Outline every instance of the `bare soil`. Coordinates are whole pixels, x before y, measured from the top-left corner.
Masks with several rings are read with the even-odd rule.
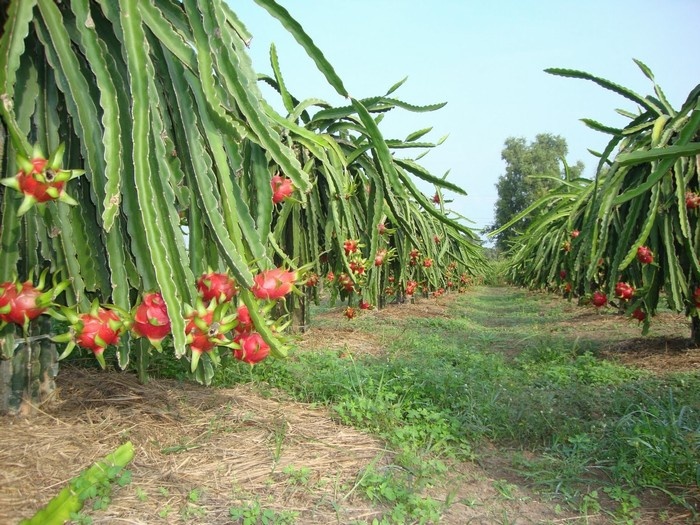
[[[217,524],[233,523],[230,509],[248,509],[249,516],[265,508],[276,513],[274,523],[291,523],[282,519],[295,512],[297,524],[370,523],[385,510],[361,497],[356,485],[366,467],[392,468],[393,453],[377,438],[336,423],[326,409],[290,401],[276,392],[272,398],[247,384],[228,389],[213,389],[171,380],[154,380],[145,385],[137,383],[134,374],[63,367],[57,378],[58,388],[53,398],[29,416],[0,417],[0,524],[12,524],[32,515],[76,475],[129,439],[137,451],[129,468],[133,482],[114,491],[108,509],[89,512],[95,524],[156,524],[160,523]],[[447,484],[430,488],[426,493],[435,500],[450,502],[439,523],[461,525],[565,523],[612,524],[607,514],[583,517],[557,509],[556,504],[532,492],[510,468],[509,452],[484,450],[477,462],[451,462]],[[662,374],[672,370],[700,370],[700,351],[682,342],[688,326],[684,319],[672,316],[657,321],[654,334],[641,339],[637,325],[573,305],[577,313],[566,323],[574,323],[581,336],[613,341],[605,349],[606,356]],[[379,337],[355,330],[337,310],[323,315],[338,321],[312,329],[298,338],[300,349],[336,347],[341,354],[381,353],[384,347]],[[418,316],[450,316],[451,297],[395,305],[369,314],[387,322]],[[656,524],[665,503],[649,497],[639,524]],[[673,511],[664,523],[690,523],[688,513]]]

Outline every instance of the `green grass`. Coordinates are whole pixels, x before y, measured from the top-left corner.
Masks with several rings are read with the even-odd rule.
[[[228,359],[213,379],[219,387],[255,380],[262,389],[279,388],[297,400],[328,405],[339,421],[377,434],[398,452],[403,468],[419,473],[411,478],[417,492],[421,480],[441,475],[444,458],[474,459],[483,445],[494,444],[507,451],[535,451],[534,459],[515,461],[515,466],[541,491],[558,495],[581,511],[598,504],[599,493],[614,503],[620,520],[635,512],[633,495],[648,487],[671,496],[675,502],[690,508],[686,495],[700,484],[700,378],[699,374],[674,374],[661,378],[596,357],[596,343],[579,339],[562,304],[514,289],[479,288],[457,298],[451,318],[405,318],[388,323],[370,315],[351,321],[355,330],[366,331],[387,344],[383,355],[340,358],[337,351],[296,351],[285,361],[268,361],[251,369]],[[386,480],[390,492],[402,495],[399,503],[411,519],[433,514],[433,506],[420,507],[403,479]]]

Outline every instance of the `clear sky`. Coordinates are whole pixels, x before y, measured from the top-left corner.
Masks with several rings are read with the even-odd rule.
[[[697,46],[697,29],[700,22],[700,0],[421,0],[277,0],[300,23],[333,66],[353,98],[383,95],[390,86],[407,76],[409,80],[392,96],[416,105],[447,101],[447,106],[433,113],[412,113],[396,108],[379,126],[386,138],[404,138],[413,131],[432,126],[434,130],[421,140],[449,139],[418,162],[440,177],[450,169],[449,180],[467,190],[468,197],[446,194],[450,208],[472,220],[478,230],[492,222],[497,179],[506,170],[500,155],[505,139],[512,136],[533,140],[537,133],[550,133],[563,136],[569,144],[568,162],[584,161],[584,176],[593,177],[596,160],[587,149],[602,151],[609,137],[586,127],[579,119],[592,118],[605,124],[621,126],[627,122],[614,109],[636,110],[634,103],[591,82],[552,76],[543,72],[544,68],[557,67],[582,70],[612,81],[645,95],[653,93],[651,84],[632,61],[635,57],[650,67],[673,106],[679,107],[700,80],[700,53]],[[269,43],[275,42],[285,83],[297,99],[320,97],[336,107],[347,103],[329,87],[312,62],[281,25],[252,1],[228,1],[253,36],[250,51],[257,71],[270,74]],[[399,156],[411,156],[413,150],[398,150]]]

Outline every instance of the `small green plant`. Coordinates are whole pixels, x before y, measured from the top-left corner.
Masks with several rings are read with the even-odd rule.
[[[229,508],[229,516],[236,523],[243,525],[291,525],[295,523],[299,513],[292,511],[278,511],[271,509],[261,507],[260,502],[256,500],[250,503],[237,507],[233,507]]]
[[[389,505],[391,509],[385,517],[389,519],[388,523],[403,523],[416,521],[421,523],[438,522],[444,509],[443,504],[429,497],[423,497],[420,493],[421,483],[409,471],[394,465],[393,468],[385,467],[380,471],[373,462],[362,474],[357,486],[370,501]]]
[[[308,467],[295,468],[293,465],[288,465],[283,469],[283,473],[288,476],[290,483],[299,485],[308,486],[312,470]]]
[[[636,496],[618,486],[614,486],[603,489],[605,493],[619,505],[613,515],[616,524],[625,525],[633,525],[639,519],[640,513],[639,514],[640,501]]]
[[[493,487],[503,499],[510,500],[514,500],[517,498],[516,493],[517,489],[517,485],[511,483],[506,480],[501,479],[493,481]]]
[[[167,505],[160,510],[159,509],[158,515],[159,517],[164,519],[168,517],[172,511],[173,510],[171,505],[167,504]]]

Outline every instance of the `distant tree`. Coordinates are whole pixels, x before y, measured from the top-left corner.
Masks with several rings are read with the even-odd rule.
[[[501,155],[506,164],[506,173],[500,176],[496,185],[498,196],[494,209],[495,221],[486,231],[494,231],[506,224],[515,216],[546,193],[554,185],[553,181],[532,177],[539,175],[546,175],[560,178],[564,176],[562,162],[568,152],[566,140],[561,136],[544,133],[537,136],[529,145],[523,137],[510,137],[506,139]],[[524,230],[532,219],[527,217],[497,235],[495,239],[496,248],[500,251],[508,247],[509,241],[519,232]],[[579,160],[575,165],[568,168],[572,177],[580,176],[585,165]]]

